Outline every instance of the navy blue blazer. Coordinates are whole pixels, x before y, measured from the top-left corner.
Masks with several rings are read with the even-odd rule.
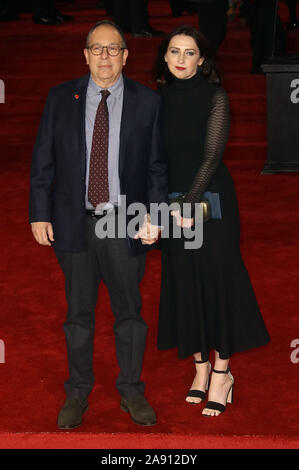
[[[74,252],[83,251],[86,247],[84,224],[85,210],[86,143],[85,138],[85,111],[86,95],[89,78],[89,74],[80,78],[59,85],[50,89],[41,120],[32,156],[29,214],[29,222],[46,221],[53,223],[54,237],[55,241],[51,244],[58,250]],[[161,137],[160,98],[158,94],[137,82],[124,77],[124,96],[120,134],[119,173],[121,194],[126,195],[127,205],[137,201],[145,204],[167,202],[167,176],[165,158]],[[140,242],[131,244],[131,239],[129,245],[132,250],[140,248]]]

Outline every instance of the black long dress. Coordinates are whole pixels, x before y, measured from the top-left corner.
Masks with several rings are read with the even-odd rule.
[[[218,351],[221,359],[228,359],[233,353],[264,345],[269,339],[240,251],[240,232],[238,207],[232,178],[222,159],[229,131],[229,105],[227,93],[219,86],[210,83],[200,73],[187,80],[175,79],[163,89],[162,95],[164,124],[164,138],[168,161],[169,175],[169,192],[186,192],[185,202],[201,202],[204,191],[209,191],[220,194],[222,220],[211,219],[203,224],[203,245],[197,249],[184,249],[184,238],[161,239],[162,261],[162,274],[158,337],[158,349],[178,348],[178,357],[184,358],[201,351],[203,360],[207,360],[210,348]]]

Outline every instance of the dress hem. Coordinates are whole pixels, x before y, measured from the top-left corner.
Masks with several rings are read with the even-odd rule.
[[[246,346],[243,348],[238,348],[232,351],[229,356],[228,355],[219,353],[219,358],[223,360],[226,360],[231,358],[234,354],[241,353],[254,349],[268,345],[271,340],[270,336],[266,341],[263,342],[256,345],[250,346]],[[205,360],[205,354],[198,350],[188,354],[184,354],[184,355],[178,353],[178,359],[186,359],[193,355],[197,353],[201,353],[204,357]],[[161,351],[165,351],[171,349],[178,348],[177,344],[172,346],[168,347],[162,347],[158,346],[157,349]],[[219,348],[212,346],[210,347],[209,348],[209,352],[207,356],[208,357],[210,353],[211,350],[215,350],[219,352]]]

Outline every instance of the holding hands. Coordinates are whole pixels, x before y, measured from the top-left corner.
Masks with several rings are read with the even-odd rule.
[[[141,239],[142,244],[147,245],[151,245],[157,241],[160,235],[161,231],[161,230],[158,226],[152,225],[150,219],[150,215],[146,214],[144,218],[144,222],[142,226],[135,236],[134,239]]]

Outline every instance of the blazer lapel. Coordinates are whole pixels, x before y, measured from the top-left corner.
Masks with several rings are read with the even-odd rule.
[[[120,180],[124,169],[125,165],[125,155],[126,147],[129,136],[133,130],[134,124],[135,113],[136,105],[136,92],[133,81],[127,79],[124,75],[124,84],[123,105],[121,122],[120,135],[119,163],[119,176]]]
[[[85,178],[86,170],[86,146],[85,123],[86,97],[88,83],[90,74],[80,78],[78,84],[77,82],[77,87],[73,89],[73,96],[74,104],[73,108],[75,125],[77,133],[78,139],[78,147],[80,162],[81,167],[82,177]]]

